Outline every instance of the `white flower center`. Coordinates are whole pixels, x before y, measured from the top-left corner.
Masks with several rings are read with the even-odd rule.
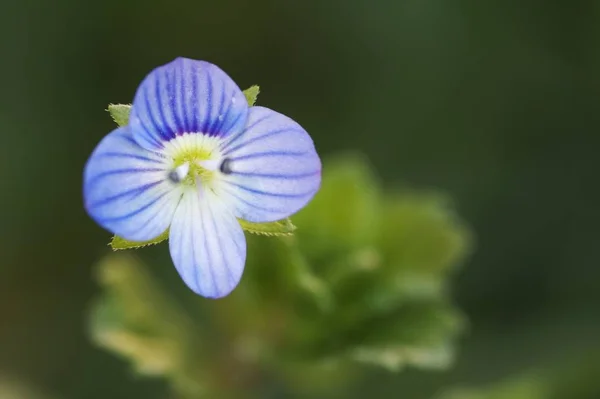
[[[184,133],[166,143],[163,149],[163,153],[171,163],[169,175],[169,179],[174,182],[192,186],[196,184],[199,178],[202,184],[210,185],[219,169],[223,159],[220,149],[221,139],[217,137],[207,135],[200,133]]]

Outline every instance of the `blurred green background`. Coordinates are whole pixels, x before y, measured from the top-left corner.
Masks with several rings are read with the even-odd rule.
[[[295,118],[311,134],[323,159],[347,149],[365,153],[387,189],[403,185],[446,192],[475,234],[474,254],[452,279],[452,296],[469,320],[468,330],[460,339],[455,366],[443,372],[369,370],[352,391],[357,397],[426,399],[454,385],[485,386],[540,368],[554,368],[578,394],[566,393],[565,399],[592,399],[600,397],[600,298],[600,278],[598,153],[600,124],[600,1],[501,0],[496,1],[456,0],[157,1],[2,0],[0,7],[0,102],[1,156],[0,385],[23,385],[60,399],[165,398],[165,381],[135,377],[127,362],[92,345],[87,332],[89,304],[100,292],[93,267],[107,252],[108,234],[87,218],[81,203],[82,166],[99,140],[115,126],[104,110],[109,102],[129,103],[140,80],[153,68],[181,55],[219,64],[243,88],[258,83],[261,87],[259,103]],[[15,393],[14,398],[34,398],[36,394]],[[166,245],[149,253],[166,255]]]

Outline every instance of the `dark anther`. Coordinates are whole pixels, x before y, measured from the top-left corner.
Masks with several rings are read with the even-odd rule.
[[[222,162],[219,168],[222,173],[227,174],[231,174],[232,172],[232,167],[231,169],[232,163],[231,159],[227,158],[225,158]]]
[[[169,172],[168,177],[173,183],[179,183],[180,181],[180,179],[178,174],[176,170],[171,170],[173,171]]]

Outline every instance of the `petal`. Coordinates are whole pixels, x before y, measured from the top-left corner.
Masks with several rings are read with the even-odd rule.
[[[230,138],[222,148],[223,155],[228,161],[229,174],[223,174],[218,187],[221,196],[232,203],[237,217],[252,222],[268,222],[282,219],[295,213],[307,204],[319,189],[321,180],[321,163],[311,139],[305,130],[290,118],[264,107],[250,107],[246,131]]]
[[[167,178],[169,165],[160,155],[141,148],[133,139],[126,127],[117,129],[105,137],[96,148],[87,163],[84,173],[84,201],[86,210],[93,219],[104,228],[128,240],[137,241],[145,241],[155,238],[168,228],[182,191]]]
[[[243,271],[246,254],[246,246],[245,237],[242,229],[235,217],[224,205],[222,201],[210,190],[204,190],[200,189],[201,193],[190,188],[185,193],[175,213],[170,230],[169,245],[172,258],[176,268],[183,280],[194,292],[205,297],[216,298],[228,295],[239,283]]]
[[[230,77],[218,67],[210,63],[183,58],[178,58],[173,61],[152,71],[143,81],[138,88],[132,105],[129,122],[135,140],[143,147],[149,149],[161,149],[164,143],[183,133],[203,133],[213,136],[227,137],[229,135],[239,133],[245,125],[247,119],[248,107],[244,94]]]

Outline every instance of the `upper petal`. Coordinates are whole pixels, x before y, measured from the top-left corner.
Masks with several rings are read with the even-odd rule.
[[[145,241],[155,238],[168,228],[181,194],[181,190],[167,178],[169,165],[160,155],[141,148],[133,139],[126,128],[117,128],[102,140],[89,158],[84,171],[84,201],[87,212],[100,225],[115,234],[132,241]]]
[[[246,124],[248,107],[244,94],[230,77],[218,67],[210,63],[183,58],[178,58],[173,61],[155,69],[146,77],[138,88],[133,101],[129,121],[134,139],[143,147],[149,149],[161,149],[164,142],[184,133],[203,133],[214,136],[226,136],[240,132]]]
[[[238,217],[251,222],[268,222],[282,219],[291,215],[306,205],[319,189],[321,180],[321,163],[310,136],[302,127],[290,118],[264,107],[251,107],[249,113],[247,127],[243,133],[231,137],[222,147],[223,157],[228,160],[228,174],[222,174],[218,188],[220,195],[232,204]]]
[[[170,230],[169,245],[172,258],[176,268],[183,280],[194,292],[205,297],[216,298],[228,295],[239,283],[243,271],[246,255],[246,244],[243,230],[230,210],[226,208],[221,200],[210,190],[203,190],[199,183],[200,193],[191,188],[186,191],[175,213]]]

